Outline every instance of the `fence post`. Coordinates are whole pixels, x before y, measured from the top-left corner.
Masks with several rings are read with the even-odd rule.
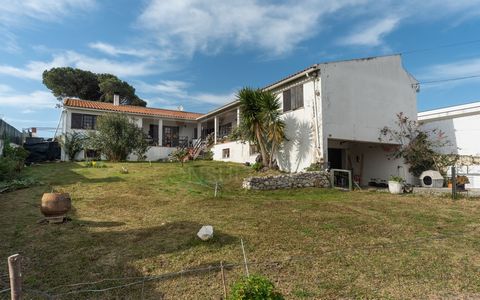
[[[452,199],[456,199],[456,187],[457,183],[456,176],[456,166],[452,166],[451,170],[452,176]]]
[[[21,300],[22,298],[22,284],[21,263],[20,256],[19,254],[15,254],[8,257],[8,264],[10,281],[11,297],[12,300]]]

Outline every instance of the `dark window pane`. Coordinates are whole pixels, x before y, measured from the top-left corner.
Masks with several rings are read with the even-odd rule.
[[[283,111],[285,112],[291,110],[291,90],[287,90],[283,92]]]
[[[303,107],[304,103],[303,94],[303,85],[300,85],[295,87],[296,89],[296,98],[295,109]]]
[[[71,128],[74,129],[82,129],[82,114],[72,113],[71,118]]]
[[[90,115],[85,115],[87,114],[83,115],[83,124],[82,128],[85,129],[94,129],[95,117],[96,116]]]

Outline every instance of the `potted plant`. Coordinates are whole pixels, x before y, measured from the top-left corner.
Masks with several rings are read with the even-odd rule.
[[[403,186],[404,180],[402,177],[398,176],[391,176],[389,182],[388,180],[388,184],[389,192],[392,194],[399,194],[403,193]]]

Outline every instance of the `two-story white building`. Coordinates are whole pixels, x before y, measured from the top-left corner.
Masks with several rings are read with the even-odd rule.
[[[301,171],[315,163],[321,162],[327,167],[351,170],[359,183],[365,185],[373,179],[387,180],[391,175],[405,176],[407,167],[399,160],[391,160],[388,156],[394,145],[379,141],[380,129],[386,126],[395,126],[396,114],[402,112],[413,120],[417,119],[416,100],[418,82],[402,67],[401,55],[393,55],[316,64],[269,85],[263,88],[277,94],[282,105],[283,117],[286,123],[286,133],[288,140],[282,146],[277,156],[277,163],[282,170],[293,172]],[[155,145],[146,153],[149,160],[164,158],[178,146],[180,141],[190,143],[198,138],[205,138],[208,134],[213,133],[215,142],[212,149],[215,160],[239,162],[254,162],[257,155],[256,147],[242,142],[229,140],[229,134],[241,121],[240,103],[236,100],[204,114],[129,106],[107,103],[67,99],[65,103],[63,131],[93,129],[94,116],[107,112],[122,112],[131,115],[152,139]]]

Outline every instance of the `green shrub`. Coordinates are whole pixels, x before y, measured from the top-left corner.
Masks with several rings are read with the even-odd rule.
[[[106,166],[103,162],[91,161],[86,161],[85,163],[85,167],[90,168],[106,168]]]
[[[262,163],[261,162],[257,162],[253,164],[252,167],[254,170],[258,172],[258,171],[262,170],[263,166],[264,167]]]
[[[16,168],[17,162],[12,159],[4,157],[0,157],[0,181],[12,180],[16,175]]]
[[[205,152],[204,151],[202,159],[205,160],[213,160],[213,155],[214,155],[213,151],[210,150]]]
[[[136,125],[126,114],[110,113],[97,117],[96,131],[91,133],[89,140],[89,147],[98,150],[105,155],[108,160],[113,161],[125,161],[130,153],[135,154],[139,160],[145,159],[145,154],[149,147],[146,139],[147,137],[143,130]]]
[[[24,167],[27,156],[28,158],[29,152],[22,147],[12,147],[9,142],[6,142],[3,150],[3,154],[4,158],[9,159],[15,162],[15,171],[20,172],[23,167]]]
[[[185,162],[187,160],[189,156],[189,152],[187,150],[183,149],[178,149],[171,153],[170,153],[169,157],[170,161],[178,162],[182,162],[181,163],[183,167],[184,160]]]
[[[275,291],[275,287],[273,283],[267,278],[263,276],[257,275],[250,275],[235,283],[232,288],[230,295],[229,300],[280,300],[284,299],[282,295],[279,292]]]
[[[316,171],[322,171],[323,167],[322,169],[322,164],[318,163],[312,163],[310,166],[305,169],[305,171],[311,171],[309,172]]]
[[[66,155],[68,155],[68,156],[71,161],[75,160],[75,158],[80,151],[84,149],[86,143],[88,138],[87,136],[79,132],[75,132],[71,133],[68,133],[61,137],[61,139],[59,140],[62,147]]]
[[[390,179],[388,180],[398,182],[400,183],[403,183],[404,181],[404,179],[402,177],[398,176],[390,176]]]
[[[24,178],[15,179],[8,181],[4,182],[0,182],[0,193],[13,191],[18,189],[27,188],[39,183],[35,178],[29,177],[22,177]]]

